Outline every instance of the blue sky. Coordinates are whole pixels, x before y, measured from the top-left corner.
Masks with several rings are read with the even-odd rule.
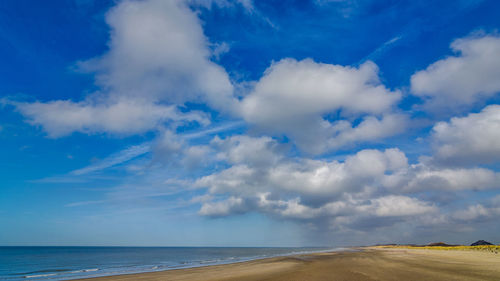
[[[439,1],[260,1],[242,0],[114,1],[64,0],[47,3],[38,1],[5,1],[0,4],[0,184],[0,245],[92,245],[263,246],[356,245],[370,243],[424,243],[438,240],[453,243],[469,243],[482,238],[498,243],[500,204],[500,67],[499,2],[483,0]]]

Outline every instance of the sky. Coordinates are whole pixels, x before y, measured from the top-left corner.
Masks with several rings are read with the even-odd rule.
[[[341,246],[386,243],[426,243],[439,241],[469,244],[480,239],[499,244],[500,186],[500,2],[491,0],[427,1],[353,0],[280,1],[224,0],[122,0],[104,1],[82,0],[1,1],[0,11],[0,245],[159,246]]]

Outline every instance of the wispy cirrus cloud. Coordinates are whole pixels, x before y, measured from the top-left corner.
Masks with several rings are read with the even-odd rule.
[[[388,51],[390,48],[394,47],[397,42],[401,40],[404,36],[405,35],[398,35],[390,39],[385,42],[372,52],[361,60],[360,61],[359,63],[363,63],[368,60],[375,60],[379,58],[383,53]]]
[[[117,153],[111,155],[95,163],[90,165],[73,171],[68,174],[78,176],[88,174],[94,172],[103,170],[126,162],[150,152],[151,150],[151,143],[144,143],[139,145],[129,147]]]
[[[111,154],[102,159],[98,160],[87,166],[71,171],[65,175],[42,178],[34,181],[37,182],[65,183],[69,182],[76,183],[82,183],[87,181],[90,179],[105,179],[106,177],[98,174],[103,171],[115,167],[146,155],[150,153],[154,150],[155,143],[151,142],[145,142],[140,144],[127,147],[117,152]],[[180,141],[189,141],[227,131],[242,127],[244,123],[240,121],[236,121],[232,122],[228,122],[220,125],[183,134],[173,134],[171,135]],[[192,156],[196,153],[195,147],[188,146],[185,153],[188,158]]]

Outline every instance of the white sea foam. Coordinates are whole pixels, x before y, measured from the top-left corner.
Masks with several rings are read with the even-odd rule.
[[[50,274],[43,274],[31,275],[27,275],[23,277],[25,278],[35,278],[46,277],[58,275],[56,273],[52,273]]]
[[[97,271],[100,269],[98,268],[94,268],[92,269],[85,269],[72,271],[69,273],[77,273],[92,272]]]

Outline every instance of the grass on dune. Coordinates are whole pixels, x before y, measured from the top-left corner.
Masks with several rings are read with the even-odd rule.
[[[385,248],[393,248],[414,249],[419,249],[440,250],[458,250],[479,251],[485,251],[495,253],[499,253],[500,251],[500,245],[492,245],[470,246],[421,246],[399,245],[389,245],[387,246],[378,246],[376,247]]]

